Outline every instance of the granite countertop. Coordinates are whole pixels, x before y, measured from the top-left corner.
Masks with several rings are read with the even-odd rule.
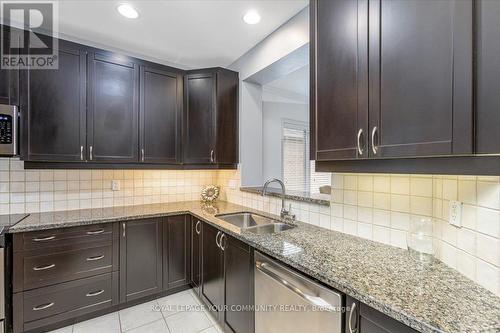
[[[278,234],[258,235],[243,231],[213,215],[243,211],[254,211],[277,219],[277,217],[234,204],[219,202],[213,206],[206,206],[196,202],[173,203],[31,214],[8,231],[12,233],[135,219],[145,217],[165,216],[184,213],[189,213],[213,225],[259,250],[332,287],[351,296],[421,332],[500,332],[500,298],[439,261],[429,265],[422,265],[415,261],[405,250],[299,222],[296,228]]]
[[[313,194],[308,192],[296,191],[291,191],[287,190],[285,194],[285,199],[310,203],[327,206],[330,206],[331,195],[327,194]],[[240,191],[258,194],[262,194],[263,187],[240,187]],[[281,198],[282,194],[281,189],[269,187],[266,193],[266,195],[277,197]]]

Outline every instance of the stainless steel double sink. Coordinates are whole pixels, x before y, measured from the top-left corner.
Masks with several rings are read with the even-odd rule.
[[[215,217],[224,220],[224,221],[242,229],[256,234],[268,234],[275,233],[283,231],[294,228],[295,226],[261,215],[253,213],[247,212],[236,212],[238,213],[233,213],[216,215]]]

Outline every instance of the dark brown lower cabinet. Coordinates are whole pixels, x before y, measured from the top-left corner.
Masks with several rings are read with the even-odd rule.
[[[225,328],[226,332],[243,333],[254,333],[254,312],[247,309],[243,311],[242,307],[254,305],[253,280],[253,253],[251,248],[242,242],[220,231],[207,223],[202,223],[202,275],[200,293],[202,299]]]
[[[191,245],[191,254],[190,252],[191,260],[191,284],[195,291],[198,295],[200,294],[201,278],[201,251],[202,227],[201,229],[202,222],[198,219],[192,217],[190,225],[191,225]]]
[[[254,305],[253,252],[250,246],[230,236],[224,235],[221,246],[224,248],[224,296],[225,310],[223,318],[223,326],[227,332],[242,333],[254,333],[254,311],[242,308],[246,305]]]
[[[121,234],[120,243],[120,302],[125,302],[151,295],[158,293],[162,290],[162,235],[161,231],[162,223],[162,218],[153,218],[124,222],[120,225]]]
[[[224,304],[223,287],[224,278],[223,263],[223,255],[222,250],[219,245],[219,239],[222,233],[214,227],[206,223],[202,223],[202,262],[201,266],[202,276],[202,282],[200,290],[200,295],[202,299],[216,318],[220,319],[221,317],[220,310]]]
[[[162,225],[163,229],[163,290],[169,290],[178,287],[188,285],[190,281],[189,266],[190,216],[183,215],[164,218]]]
[[[418,332],[403,324],[360,302],[346,295],[346,307],[349,309],[346,314],[345,332],[348,333],[354,332],[359,333],[414,333]]]

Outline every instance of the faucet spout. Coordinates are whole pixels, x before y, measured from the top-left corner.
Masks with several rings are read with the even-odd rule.
[[[282,205],[280,214],[281,218],[285,218],[292,217],[293,219],[293,215],[290,215],[290,212],[285,209],[285,192],[286,194],[285,184],[280,179],[274,178],[265,182],[261,195],[264,196],[267,194],[269,185],[274,182],[277,182],[281,187],[282,193],[281,197],[282,201]]]

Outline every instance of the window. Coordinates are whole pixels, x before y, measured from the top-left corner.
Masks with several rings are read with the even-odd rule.
[[[308,124],[299,121],[285,120],[282,124],[282,173],[284,182],[286,186],[287,190],[315,193],[319,193],[319,187],[326,185],[330,185],[330,173],[321,173],[315,172],[315,162],[309,160],[309,135]]]

